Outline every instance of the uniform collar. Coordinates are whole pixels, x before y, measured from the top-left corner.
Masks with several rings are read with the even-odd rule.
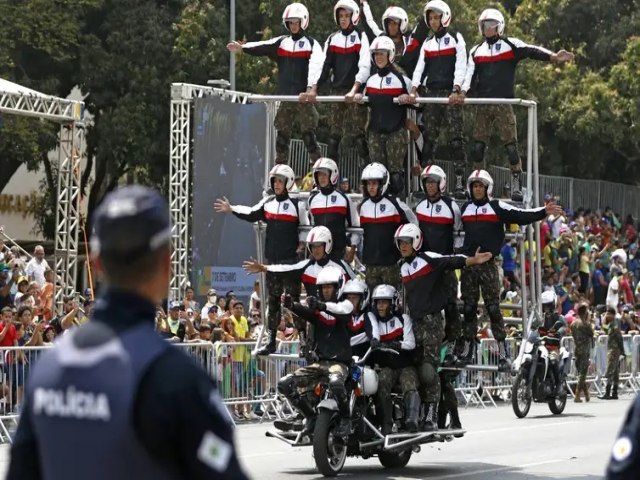
[[[355,28],[352,23],[350,25],[346,30],[342,30],[341,28],[340,32],[345,36],[347,36],[354,32]]]
[[[485,196],[486,197],[481,200],[477,200],[473,199],[472,202],[474,205],[478,206],[482,206],[487,204],[488,202],[489,204],[489,199]]]
[[[325,187],[318,187],[321,193],[325,195],[329,195],[334,192],[335,189],[333,185],[330,184],[329,186]]]
[[[435,37],[439,39],[443,37],[447,34],[447,29],[443,27],[444,28],[441,28],[436,32],[434,34]]]
[[[153,303],[133,292],[110,288],[100,295],[96,301],[94,311],[91,320],[105,323],[116,330],[125,329],[143,323],[153,324],[155,320],[156,307]]]

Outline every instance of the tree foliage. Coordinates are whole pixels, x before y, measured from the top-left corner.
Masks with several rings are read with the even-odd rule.
[[[83,187],[91,209],[116,183],[133,179],[165,187],[168,168],[169,99],[171,82],[205,83],[209,79],[228,78],[229,0],[29,0],[0,0],[0,76],[32,88],[64,97],[77,84],[86,96],[87,109],[95,118],[87,130],[88,156],[96,174],[93,184],[83,175]],[[574,64],[561,66],[525,60],[518,69],[517,96],[537,100],[542,172],[636,183],[640,177],[640,117],[640,37],[640,18],[638,0],[612,0],[604,3],[585,0],[503,0],[497,4],[507,18],[506,34],[555,50],[565,48],[578,54]],[[48,164],[46,153],[55,143],[56,126],[42,121],[3,116],[0,129],[0,189],[23,162],[32,170],[44,167],[48,183],[55,182],[54,165]],[[236,39],[253,41],[285,33],[280,18],[288,0],[237,0]],[[260,93],[273,93],[277,76],[275,64],[268,59],[237,55],[237,89]],[[482,0],[449,0],[455,18],[451,26],[465,37],[468,49],[480,41],[477,25],[478,13],[489,5]],[[307,0],[311,18],[309,34],[322,43],[335,28],[332,2]],[[412,26],[421,17],[424,0],[408,0],[399,3],[408,11]],[[370,0],[375,17],[379,19],[390,1]],[[519,121],[520,138],[526,138],[524,116]],[[49,184],[49,191],[55,191],[55,184]],[[44,219],[40,225],[52,225]]]

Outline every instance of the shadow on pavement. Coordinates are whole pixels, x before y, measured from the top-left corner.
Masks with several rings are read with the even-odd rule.
[[[478,462],[462,462],[455,464],[440,464],[412,465],[399,469],[384,469],[379,464],[376,458],[372,458],[371,465],[349,466],[348,461],[338,478],[343,479],[381,479],[394,480],[405,479],[410,480],[417,479],[442,480],[455,478],[479,480],[531,480],[552,478],[558,480],[601,480],[602,476],[584,474],[555,476],[546,473],[536,474],[529,471],[522,471],[520,467]],[[313,475],[312,480],[319,480],[325,478],[314,469],[303,468],[299,469],[290,469],[281,471],[282,478],[299,475]]]

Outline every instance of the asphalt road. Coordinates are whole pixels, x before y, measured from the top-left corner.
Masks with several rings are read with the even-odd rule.
[[[526,419],[517,419],[509,406],[470,409],[461,411],[461,421],[468,432],[465,437],[448,443],[436,443],[423,446],[421,452],[413,455],[407,467],[401,470],[391,471],[383,469],[376,458],[366,460],[348,457],[341,479],[430,479],[518,480],[547,478],[562,479],[597,479],[603,476],[611,448],[630,402],[630,395],[618,401],[593,400],[587,404],[569,403],[563,415],[552,415],[545,404],[534,404]],[[266,425],[238,427],[237,438],[241,459],[252,478],[263,480],[278,479],[304,480],[323,478],[316,470],[310,447],[293,448],[275,439],[265,437]]]
[[[406,468],[394,471],[383,469],[376,458],[366,460],[348,457],[341,478],[349,479],[430,479],[518,480],[550,478],[559,479],[595,479],[602,478],[612,445],[632,397],[626,395],[619,401],[592,400],[589,404],[569,403],[563,415],[551,415],[546,405],[534,404],[527,418],[518,420],[508,406],[469,409],[461,411],[461,421],[468,432],[465,437],[451,442],[423,445],[421,453],[414,454]],[[265,437],[265,432],[270,426],[266,424],[238,426],[236,439],[241,461],[252,478],[263,480],[306,480],[323,478],[316,470],[310,447],[293,448],[275,439]],[[0,448],[0,477],[4,477],[9,461],[9,447],[3,444]]]

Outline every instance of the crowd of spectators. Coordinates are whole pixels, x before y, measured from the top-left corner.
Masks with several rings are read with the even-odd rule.
[[[589,305],[597,334],[604,333],[601,319],[607,306],[614,308],[623,328],[623,333],[637,333],[640,329],[640,259],[638,255],[638,228],[630,214],[624,219],[607,207],[603,210],[578,209],[574,212],[569,210],[563,216],[552,217],[541,223],[541,241],[540,250],[533,245],[533,252],[541,252],[542,289],[556,292],[558,313],[564,315],[569,327],[577,315],[577,306],[583,303]],[[527,273],[525,283],[528,287],[530,267],[528,255],[522,265],[518,243],[514,240],[506,240],[498,260],[502,266],[502,293],[503,303],[519,303],[522,294],[521,275],[523,269]],[[519,329],[511,327],[511,336],[520,334]],[[545,202],[555,200],[552,194],[546,194]],[[524,241],[522,248],[529,249],[528,241]]]
[[[64,315],[54,316],[54,273],[45,259],[45,249],[40,245],[36,246],[30,259],[16,246],[10,248],[0,239],[0,347],[36,347],[51,344],[57,336],[75,325],[81,325],[87,321],[93,305],[91,290],[85,292],[85,298],[80,307],[77,296],[64,297]],[[29,370],[29,366],[37,357],[37,352],[30,351],[20,352],[6,351],[1,360],[4,377],[1,405],[4,412],[17,411],[22,400],[23,386]]]

